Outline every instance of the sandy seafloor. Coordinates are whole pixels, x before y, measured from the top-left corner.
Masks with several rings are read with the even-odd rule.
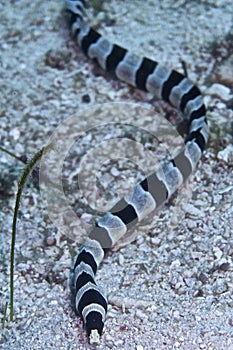
[[[233,11],[232,0],[170,1],[105,1],[103,9],[94,15],[94,23],[107,38],[130,49],[140,55],[145,55],[183,73],[181,61],[185,62],[190,79],[196,82],[205,96],[210,124],[210,139],[208,147],[188,185],[189,189],[182,205],[174,201],[141,230],[148,235],[139,235],[136,241],[110,254],[104,261],[97,275],[97,279],[109,296],[109,310],[101,342],[95,349],[186,349],[233,349],[233,180],[232,121],[233,111]],[[1,0],[0,8],[0,145],[20,157],[26,155],[29,159],[48,141],[49,137],[60,123],[79,111],[96,103],[119,101],[144,101],[145,105],[153,105],[163,113],[167,106],[156,101],[152,96],[138,91],[105,75],[78,50],[71,40],[65,24],[62,1]],[[75,241],[60,231],[50,219],[35,182],[31,178],[24,191],[21,201],[15,251],[15,304],[14,323],[9,323],[9,309],[6,316],[5,329],[1,328],[0,345],[1,349],[17,350],[22,349],[91,349],[87,342],[80,319],[76,317],[70,305],[70,295],[68,280],[71,257],[76,247]],[[12,217],[17,183],[23,168],[23,164],[0,151],[0,293],[1,321],[5,304],[9,299],[9,261]],[[111,184],[117,182],[121,175],[115,165],[109,164],[102,179],[106,180],[108,185],[100,187],[99,194],[103,196],[104,188],[114,197],[115,191]],[[95,117],[88,119],[77,116],[77,122],[87,130],[95,121]],[[87,215],[82,200],[77,214],[86,220],[92,215]],[[96,140],[92,136],[81,144],[85,149]],[[123,185],[132,171],[126,169]]]

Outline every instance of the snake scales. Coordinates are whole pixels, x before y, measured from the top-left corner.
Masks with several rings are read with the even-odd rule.
[[[98,267],[107,251],[122,237],[131,226],[141,220],[167,200],[188,177],[195,168],[203,152],[208,139],[208,127],[206,117],[206,110],[200,90],[185,76],[173,70],[169,69],[150,59],[132,54],[126,49],[115,44],[110,43],[86,23],[85,6],[84,0],[66,0],[66,7],[70,14],[70,24],[73,37],[86,55],[97,62],[103,69],[111,73],[120,80],[142,90],[152,93],[157,97],[169,103],[176,108],[188,121],[189,126],[184,149],[160,170],[153,173],[136,185],[132,193],[120,201],[107,213],[97,221],[90,234],[84,241],[74,261],[71,276],[72,289],[74,293],[75,310],[82,318],[90,343],[98,343],[102,333],[107,310],[107,299],[95,282],[95,275]]]

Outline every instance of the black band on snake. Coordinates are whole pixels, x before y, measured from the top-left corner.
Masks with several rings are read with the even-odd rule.
[[[126,232],[132,224],[141,220],[167,200],[187,178],[195,168],[205,148],[208,138],[208,127],[206,117],[206,110],[200,90],[185,76],[173,70],[169,69],[146,57],[139,57],[131,53],[126,49],[111,43],[104,38],[85,22],[85,5],[83,0],[66,0],[66,6],[71,15],[71,31],[74,39],[88,57],[94,60],[105,70],[111,73],[120,80],[142,90],[152,93],[157,97],[166,101],[176,108],[188,121],[189,128],[183,151],[176,156],[159,170],[153,173],[136,185],[132,193],[120,201],[107,213],[100,219],[96,223],[88,237],[86,238],[75,259],[72,271],[72,287],[75,297],[75,310],[83,320],[90,343],[98,343],[102,333],[107,310],[107,299],[95,282],[95,275],[98,267],[104,256],[106,248],[111,248]]]

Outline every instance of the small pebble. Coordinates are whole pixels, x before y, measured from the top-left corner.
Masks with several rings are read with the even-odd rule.
[[[156,246],[159,246],[161,242],[161,239],[158,237],[152,237],[151,239],[151,243]]]
[[[87,213],[83,213],[81,216],[81,220],[84,222],[89,223],[91,221],[92,217],[92,215]]]
[[[174,319],[179,320],[180,318],[180,314],[178,310],[175,310],[173,313],[173,315]]]
[[[125,261],[124,256],[121,254],[119,254],[118,261],[119,261],[119,265],[123,266]]]
[[[136,350],[143,350],[144,349],[142,345],[137,345],[136,348]]]
[[[222,256],[223,252],[217,247],[213,247],[213,251],[216,258],[217,259],[219,260]]]
[[[13,137],[14,140],[18,140],[20,136],[20,130],[18,128],[14,128],[10,130],[9,134],[12,138]]]
[[[84,94],[82,97],[82,102],[85,103],[90,103],[91,99],[89,94]]]
[[[146,319],[145,318],[145,313],[143,312],[139,309],[137,309],[136,312],[136,316],[142,320]]]
[[[39,298],[43,297],[45,294],[45,293],[44,289],[39,289],[36,293],[36,297]]]
[[[113,167],[110,172],[111,172],[111,174],[115,177],[119,176],[120,174],[119,170],[117,168]]]
[[[49,236],[46,240],[46,242],[47,246],[51,246],[56,244],[56,240],[55,237],[51,236]]]
[[[223,160],[227,163],[233,163],[233,145],[229,144],[226,148],[218,152],[217,157],[218,159]]]
[[[188,213],[194,217],[198,217],[200,218],[205,216],[205,213],[197,208],[190,204],[188,204],[187,203],[186,208],[187,213]]]
[[[206,94],[209,95],[215,96],[220,98],[221,100],[225,101],[229,101],[233,96],[231,95],[231,91],[228,87],[221,84],[215,83],[217,84],[213,84],[210,88],[206,90]]]

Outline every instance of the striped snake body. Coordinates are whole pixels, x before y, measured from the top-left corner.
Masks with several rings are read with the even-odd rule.
[[[119,79],[139,89],[152,93],[157,97],[171,104],[189,121],[189,127],[184,149],[160,170],[153,173],[137,184],[131,194],[118,202],[113,208],[97,221],[89,235],[84,241],[75,259],[72,271],[72,287],[75,297],[75,310],[83,320],[90,343],[98,343],[102,333],[107,310],[107,300],[104,294],[95,282],[95,275],[99,265],[103,259],[105,252],[115,244],[120,238],[124,236],[133,223],[140,221],[167,200],[188,177],[195,168],[203,152],[208,139],[208,127],[206,117],[206,110],[200,90],[185,76],[175,71],[171,70],[148,58],[136,56],[125,49],[108,41],[86,23],[84,0],[66,0],[66,6],[71,15],[71,31],[74,39],[89,58],[93,59],[105,70],[112,73]]]

